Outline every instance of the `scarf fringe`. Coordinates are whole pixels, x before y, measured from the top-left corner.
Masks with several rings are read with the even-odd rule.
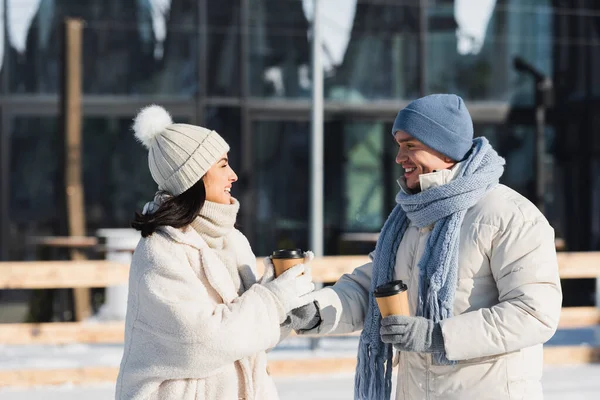
[[[379,353],[379,349],[371,346],[360,346],[358,355],[357,370],[365,371],[365,374],[357,374],[355,382],[354,399],[359,400],[384,399],[389,399],[391,395],[391,390],[392,386],[391,382],[393,366],[392,365],[392,356],[391,345],[384,345],[383,355]]]

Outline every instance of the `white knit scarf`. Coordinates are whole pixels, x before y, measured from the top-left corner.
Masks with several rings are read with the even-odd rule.
[[[232,198],[232,204],[221,204],[208,201],[205,201],[198,216],[194,219],[190,225],[203,239],[225,265],[232,278],[235,288],[238,293],[243,289],[241,283],[235,250],[228,246],[227,238],[234,228],[240,205],[236,199]],[[171,196],[162,192],[157,192],[153,201],[146,203],[142,212],[144,214],[153,213],[157,211],[160,205]]]
[[[232,204],[222,204],[206,201],[201,209],[197,218],[191,223],[191,227],[196,230],[224,264],[230,273],[236,289],[239,293],[241,284],[236,257],[235,250],[228,246],[228,235],[233,231],[240,205],[238,201],[232,198]]]

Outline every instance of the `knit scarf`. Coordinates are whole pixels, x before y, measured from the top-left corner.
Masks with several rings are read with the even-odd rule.
[[[355,382],[355,400],[389,399],[391,394],[392,358],[392,346],[384,344],[379,336],[381,316],[373,294],[376,287],[393,280],[396,255],[399,244],[410,222],[420,228],[433,225],[423,255],[418,264],[419,272],[419,288],[416,315],[430,319],[437,323],[443,319],[451,317],[457,282],[459,233],[466,211],[475,204],[498,183],[504,169],[505,162],[491,146],[486,138],[475,138],[469,156],[460,165],[454,180],[442,186],[434,187],[416,194],[408,194],[400,191],[396,198],[397,205],[387,219],[377,241],[373,263],[373,271],[367,311],[360,339]],[[445,353],[433,353],[433,362],[440,365],[454,364],[447,359]]]
[[[222,204],[206,201],[201,209],[197,218],[192,221],[191,226],[205,241],[208,245],[216,254],[226,267],[230,273],[236,289],[239,292],[241,284],[235,251],[228,246],[227,236],[233,231],[240,205],[235,198],[232,204]]]

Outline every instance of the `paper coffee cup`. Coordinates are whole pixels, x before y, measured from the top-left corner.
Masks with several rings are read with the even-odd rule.
[[[396,280],[377,287],[374,293],[375,298],[379,308],[382,317],[386,317],[392,315],[399,315],[410,316],[407,287],[402,280]]]
[[[277,277],[287,270],[296,265],[304,262],[304,255],[302,249],[281,249],[273,252],[271,256],[272,261],[274,266],[275,276]]]

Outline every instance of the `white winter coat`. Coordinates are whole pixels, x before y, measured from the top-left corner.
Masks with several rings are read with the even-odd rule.
[[[134,254],[129,277],[129,292],[126,321],[124,353],[116,387],[116,399],[197,400],[279,399],[274,383],[268,374],[265,350],[274,347],[280,339],[280,323],[287,317],[272,292],[260,285],[254,285],[239,297],[227,269],[195,230],[166,227],[141,240]],[[255,271],[256,259],[245,237],[235,229],[226,238],[238,257],[238,265],[244,264]]]
[[[403,352],[397,355],[398,365],[396,399],[411,400],[433,399],[448,400],[518,399],[533,400],[542,399],[541,379],[543,363],[542,344],[554,334],[558,324],[562,299],[555,248],[553,229],[534,205],[518,193],[503,185],[498,185],[484,196],[477,204],[467,211],[460,233],[458,281],[453,312],[454,316],[441,322],[446,354],[449,359],[459,361],[455,366],[432,365],[432,357],[426,353]],[[320,326],[309,333],[348,333],[362,328],[366,311],[373,264],[369,263],[342,277],[333,287],[323,289],[315,293],[323,320]],[[419,270],[417,265],[423,253],[432,227],[421,229],[411,224],[403,237],[396,255],[395,278],[407,282],[411,315],[415,314],[418,296]],[[447,171],[430,177],[430,187],[448,182],[453,177]]]

